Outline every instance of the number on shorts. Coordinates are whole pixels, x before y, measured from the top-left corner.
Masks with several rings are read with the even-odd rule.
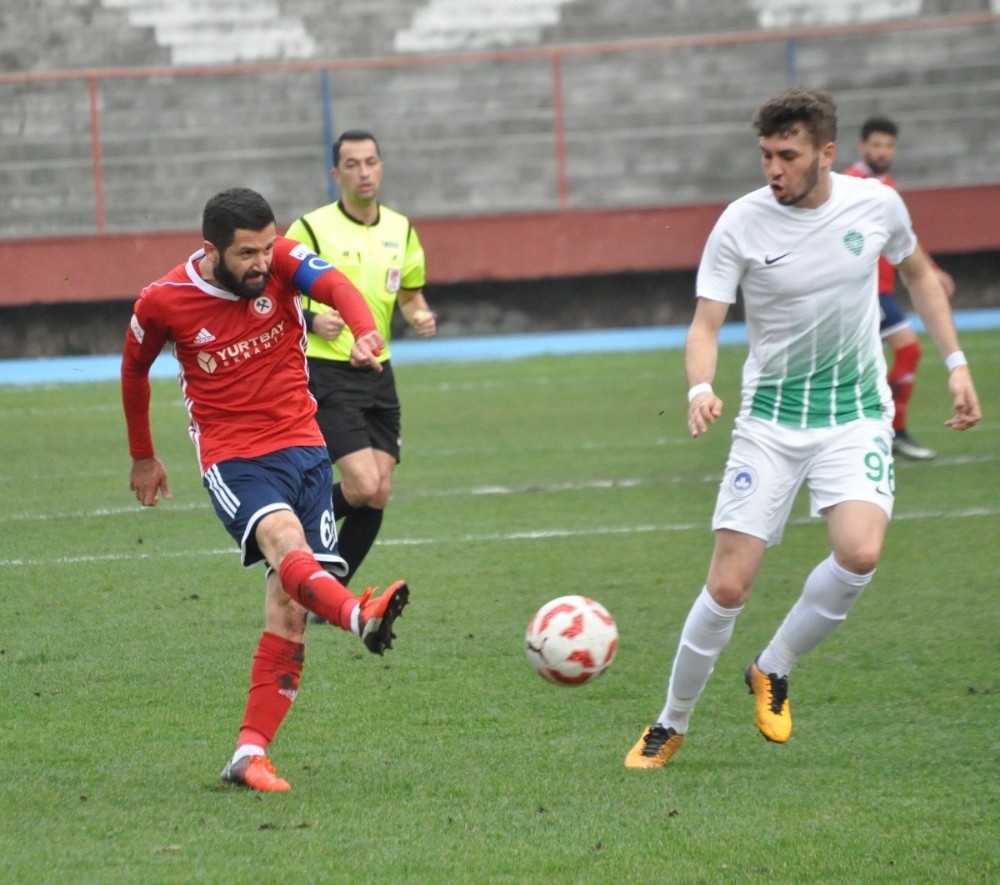
[[[887,464],[882,454],[876,451],[870,451],[865,455],[866,477],[876,484],[886,480],[891,494],[895,494],[894,467],[894,462],[890,460]]]

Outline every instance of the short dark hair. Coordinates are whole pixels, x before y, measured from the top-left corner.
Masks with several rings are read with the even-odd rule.
[[[247,188],[231,188],[218,193],[207,202],[203,211],[202,226],[202,237],[224,253],[235,239],[235,233],[237,229],[260,231],[275,222],[275,216],[269,204],[259,193]]]
[[[828,92],[792,86],[765,102],[756,112],[752,124],[761,138],[786,132],[800,122],[809,133],[816,147],[835,141],[837,132],[837,109],[832,97]]]
[[[863,124],[860,131],[860,137],[861,141],[867,140],[870,135],[875,132],[884,133],[894,137],[898,136],[899,128],[895,121],[885,116],[874,116],[867,119]]]
[[[373,134],[365,130],[357,129],[344,131],[335,141],[332,148],[332,158],[333,166],[337,167],[339,161],[341,145],[345,142],[351,142],[372,141],[375,145],[376,153],[381,156],[378,142]]]

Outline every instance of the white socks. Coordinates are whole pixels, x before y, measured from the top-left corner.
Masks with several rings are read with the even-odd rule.
[[[874,571],[863,576],[852,573],[839,566],[832,554],[816,566],[806,581],[802,594],[790,611],[769,645],[759,657],[757,666],[766,674],[773,673],[779,676],[787,676],[798,657],[814,648],[844,621],[849,611],[873,577]]]
[[[839,567],[832,554],[816,566],[805,582],[802,593],[767,647],[757,659],[761,672],[787,676],[798,658],[815,647],[841,624],[875,573],[857,575]],[[726,609],[717,604],[704,587],[693,605],[684,624],[668,687],[666,703],[657,721],[661,725],[674,728],[679,734],[686,734],[691,713],[711,674],[718,658],[732,636],[736,619],[744,607]]]
[[[237,748],[230,762],[234,763],[247,756],[266,756],[266,750],[258,745],[246,744]]]
[[[736,619],[743,607],[728,609],[719,606],[704,587],[692,606],[683,628],[669,683],[666,703],[657,722],[667,727],[671,727],[681,734],[686,733],[691,713],[711,674],[718,658],[732,636]]]

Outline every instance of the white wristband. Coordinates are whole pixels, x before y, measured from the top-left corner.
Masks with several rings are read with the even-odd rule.
[[[959,366],[967,366],[968,362],[964,354],[960,349],[949,354],[945,360],[946,369],[947,368],[949,373]]]
[[[696,397],[702,393],[710,393],[714,391],[711,384],[707,382],[703,382],[693,385],[688,392],[688,400],[690,404]]]

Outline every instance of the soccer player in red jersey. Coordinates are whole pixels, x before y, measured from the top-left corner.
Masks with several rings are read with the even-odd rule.
[[[896,282],[896,268],[883,257],[878,266],[878,287],[881,315],[880,332],[883,340],[893,352],[893,361],[887,376],[895,404],[893,452],[913,460],[931,460],[937,455],[934,451],[916,442],[907,430],[907,410],[913,391],[917,369],[922,353],[919,341],[910,323],[895,298]],[[894,189],[899,190],[889,171],[897,150],[898,125],[887,117],[871,117],[862,124],[859,148],[860,159],[843,171],[848,175],[865,178],[874,177]],[[935,264],[935,269],[948,297],[952,297],[955,290],[953,278]]]
[[[271,206],[256,192],[238,187],[213,196],[204,207],[202,249],[140,293],[126,334],[121,372],[122,394],[131,456],[130,487],[143,507],[171,497],[166,471],[154,450],[149,418],[149,369],[165,345],[170,344],[180,365],[180,382],[205,485],[218,516],[240,547],[245,568],[266,562],[265,627],[252,662],[249,694],[235,752],[221,774],[222,780],[266,791],[290,790],[289,782],[277,776],[266,751],[296,695],[303,664],[307,612],[312,612],[360,637],[368,650],[380,655],[393,644],[393,623],[408,602],[409,588],[400,580],[374,599],[370,588],[358,599],[334,576],[347,574],[347,563],[339,556],[332,501],[332,471],[323,438],[315,420],[316,404],[307,387],[306,336],[299,292],[337,309],[356,337],[350,361],[380,371],[379,352],[385,343],[360,292],[335,268],[306,247],[278,235]]]

